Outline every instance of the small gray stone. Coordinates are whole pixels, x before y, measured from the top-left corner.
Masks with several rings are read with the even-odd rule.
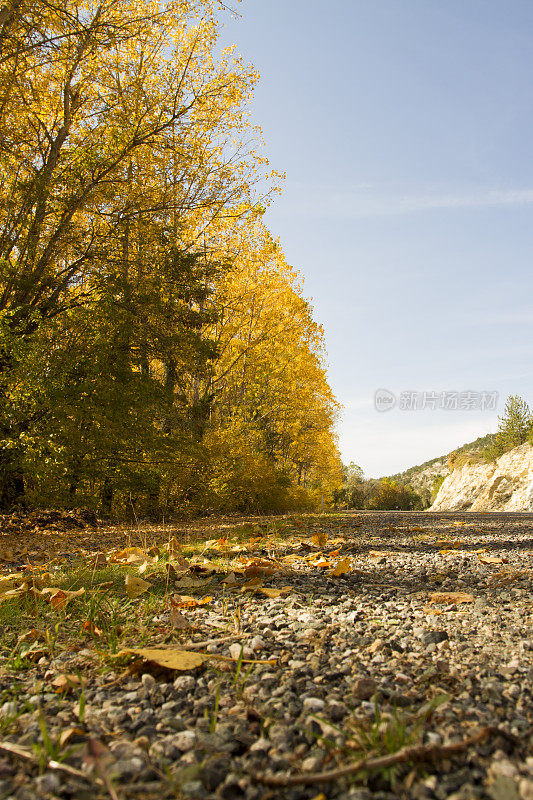
[[[61,784],[59,776],[52,772],[48,772],[36,778],[36,784],[38,789],[42,792],[48,794],[57,794],[60,788]]]
[[[195,800],[203,800],[208,797],[208,796],[201,781],[195,780],[191,781],[188,781],[182,784],[181,789],[181,793],[187,797],[192,798]]]
[[[444,630],[430,630],[423,635],[422,640],[424,645],[437,644],[444,641],[449,639],[448,632]]]
[[[174,738],[174,744],[180,751],[185,752],[192,750],[195,746],[197,739],[196,732],[187,730],[178,733]]]
[[[312,713],[318,713],[322,711],[325,707],[325,703],[322,699],[315,697],[308,697],[304,699],[303,705],[306,710]]]
[[[146,690],[150,690],[156,685],[156,681],[154,677],[149,673],[144,673],[141,677],[141,682],[143,686]]]
[[[182,693],[186,693],[194,690],[196,684],[194,679],[190,676],[185,675],[177,677],[173,683],[174,689]]]

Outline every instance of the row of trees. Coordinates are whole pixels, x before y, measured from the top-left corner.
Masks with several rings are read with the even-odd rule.
[[[374,479],[370,478],[366,479],[361,468],[353,463],[344,468],[344,478],[342,486],[335,492],[335,502],[341,507],[353,509],[382,510],[422,510],[430,505],[429,494],[417,492],[408,484],[390,478]]]
[[[156,514],[205,509],[272,510],[313,505],[321,495],[331,496],[342,470],[333,432],[338,406],[326,381],[322,335],[296,275],[260,219],[278,179],[253,144],[259,137],[248,121],[247,108],[257,76],[230,48],[216,57],[218,0],[101,0],[12,0],[0,12],[0,506],[4,509],[25,503],[97,506],[103,514]]]

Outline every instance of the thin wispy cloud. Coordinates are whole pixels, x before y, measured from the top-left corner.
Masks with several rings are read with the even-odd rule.
[[[281,204],[292,214],[310,216],[330,216],[347,218],[390,216],[408,214],[436,210],[456,210],[463,209],[509,207],[533,204],[533,189],[485,189],[450,192],[412,193],[392,193],[380,191],[368,186],[338,189],[303,186],[289,183],[286,188],[284,200]]]

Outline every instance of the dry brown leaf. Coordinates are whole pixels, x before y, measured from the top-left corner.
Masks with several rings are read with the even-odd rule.
[[[13,589],[17,584],[24,580],[24,573],[13,573],[6,576],[0,577],[0,594],[2,594],[6,591]]]
[[[323,548],[329,538],[328,533],[324,532],[319,532],[312,535],[311,539],[314,545],[318,547]]]
[[[109,558],[110,563],[129,564],[137,562],[141,563],[145,560],[146,556],[145,552],[141,549],[137,547],[130,547],[112,554]]]
[[[213,600],[213,596],[207,596],[200,598],[196,598],[191,596],[183,595],[174,595],[171,599],[171,604],[178,608],[192,608],[209,603]]]
[[[245,568],[244,573],[245,577],[248,579],[261,576],[271,575],[279,571],[279,568],[272,566],[251,565]]]
[[[132,654],[149,663],[155,664],[166,669],[180,671],[185,671],[193,669],[199,666],[209,657],[195,652],[176,649],[150,648],[143,648],[141,649],[126,649],[121,651],[117,656]]]
[[[457,604],[474,602],[474,597],[470,594],[463,592],[437,592],[429,594],[429,603],[442,604]]]
[[[259,589],[259,592],[270,598],[276,598],[289,593],[292,591],[292,587],[286,586],[285,587],[275,588],[264,587]]]
[[[185,575],[176,580],[174,584],[176,588],[192,588],[204,586],[211,582],[211,578],[203,579]]]
[[[226,567],[220,564],[216,564],[209,560],[204,558],[200,561],[191,562],[190,569],[191,572],[195,572],[199,574],[204,574],[226,572]]]
[[[97,627],[93,621],[88,619],[83,622],[82,626],[82,630],[95,636],[101,636],[103,632],[101,629]]]
[[[48,587],[40,591],[34,589],[34,594],[44,599],[48,599],[53,608],[57,610],[63,609],[73,598],[81,596],[85,593],[85,588],[81,588],[76,591],[63,590],[56,587]]]
[[[78,727],[69,727],[61,732],[59,739],[59,747],[62,749],[70,743],[72,739],[79,739],[84,738],[88,735],[84,730]]]
[[[18,637],[17,642],[19,644],[23,642],[27,642],[46,641],[46,636],[45,632],[38,629],[32,629]]]
[[[139,554],[130,554],[126,560],[126,563],[130,565],[140,564],[141,566],[145,565],[143,572],[146,568],[146,566],[154,564],[158,559],[154,557],[149,556],[143,552]]]
[[[422,610],[426,613],[433,615],[442,615],[444,612],[441,610],[437,609],[430,605],[425,605]]]
[[[187,619],[178,609],[175,605],[171,604],[170,613],[170,620],[173,627],[177,630],[184,630],[192,627],[191,623]]]
[[[503,585],[507,585],[515,581],[529,576],[533,574],[531,570],[503,570],[499,572],[492,574],[490,578],[491,582],[497,582]]]
[[[437,547],[445,549],[445,550],[458,549],[462,548],[466,543],[462,540],[438,540],[434,543]]]
[[[27,590],[27,586],[25,583],[22,587],[11,589],[5,591],[0,594],[0,602],[11,600],[20,596]]]
[[[128,573],[125,578],[126,591],[129,598],[134,599],[143,594],[151,585],[150,583],[139,577]]]
[[[296,554],[290,554],[285,556],[284,556],[279,560],[285,564],[292,564],[297,563],[301,561],[301,556]]]

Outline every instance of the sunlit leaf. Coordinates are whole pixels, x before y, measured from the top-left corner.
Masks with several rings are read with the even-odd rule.
[[[200,598],[196,598],[191,596],[183,595],[174,595],[171,599],[171,604],[176,607],[181,608],[192,608],[209,603],[213,600],[213,597],[207,596]]]
[[[328,532],[319,532],[312,535],[311,539],[314,545],[318,547],[323,548],[328,540]]]
[[[338,562],[334,569],[330,570],[329,574],[336,577],[343,575],[351,571],[351,560],[349,557]]]
[[[82,596],[85,592],[85,588],[81,588],[76,591],[69,591],[53,587],[43,589],[41,592],[34,592],[39,595],[44,599],[48,599],[54,609],[59,610],[63,609],[74,598]]]
[[[118,655],[134,655],[147,662],[155,664],[166,669],[178,671],[185,671],[193,669],[203,664],[208,657],[199,653],[176,649],[150,648],[144,648],[140,649],[126,649],[121,651]]]
[[[259,589],[260,593],[270,598],[276,598],[287,594],[292,591],[292,587],[284,586],[286,587],[275,588],[263,587]]]

